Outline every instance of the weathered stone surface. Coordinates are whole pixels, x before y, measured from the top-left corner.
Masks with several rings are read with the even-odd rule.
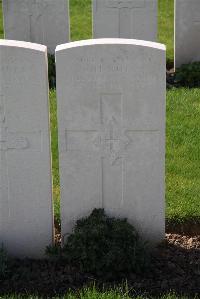
[[[151,41],[156,41],[157,35],[157,0],[93,0],[93,32],[94,38],[132,38]]]
[[[62,237],[71,232],[77,218],[88,215],[93,209],[103,207],[108,214],[113,216],[126,217],[133,223],[145,239],[156,242],[164,238],[165,223],[164,206],[165,123],[165,47],[159,44],[135,40],[123,39],[98,39],[88,41],[76,42],[58,46],[56,51],[57,69],[57,88],[59,131],[59,149],[60,165]]]
[[[175,66],[178,67],[184,64],[190,63],[196,61],[200,61],[200,0],[175,0],[175,48],[174,46],[175,52]]]
[[[18,40],[42,44],[46,45],[48,48],[48,52],[54,54],[55,49],[57,45],[63,43],[68,42],[69,38],[69,27],[68,4],[68,0],[8,0],[3,0],[4,24],[5,39]]]
[[[10,254],[19,257],[42,257],[44,253],[46,246],[52,243],[53,231],[52,199],[51,194],[51,172],[50,153],[49,130],[48,89],[46,47],[39,45],[29,43],[3,40],[0,40],[0,244],[4,244]]]

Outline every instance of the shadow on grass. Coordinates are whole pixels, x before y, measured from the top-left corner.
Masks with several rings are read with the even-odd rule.
[[[190,218],[188,217],[185,219],[179,219],[181,218],[177,216],[178,221],[175,219],[167,219],[166,222],[166,231],[167,233],[184,234],[192,236],[199,235],[200,235],[200,216],[194,216]]]
[[[179,245],[172,244],[169,239],[160,245],[153,254],[151,266],[147,272],[139,275],[133,274],[128,278],[124,277],[123,281],[127,281],[128,287],[132,296],[140,295],[151,296],[159,296],[170,292],[174,292],[178,295],[184,295],[191,297],[200,293],[200,245],[192,247],[194,248],[181,247],[181,242],[180,238],[184,238],[184,236],[180,236],[176,238]],[[48,297],[57,296],[62,296],[70,290],[75,291],[87,285],[95,285],[98,289],[115,287],[123,282],[117,280],[112,282],[101,281],[89,274],[84,274],[66,264],[62,261],[50,260],[40,260],[40,261],[25,259],[27,260],[13,260],[10,265],[10,271],[5,279],[0,280],[0,295],[7,295],[11,294],[22,295],[35,295]]]
[[[174,69],[174,61],[171,59],[167,58],[166,65],[166,69],[169,70]]]

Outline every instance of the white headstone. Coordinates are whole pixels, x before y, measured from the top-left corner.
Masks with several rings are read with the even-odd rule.
[[[165,47],[159,44],[135,40],[123,39],[98,39],[86,41],[76,42],[58,46],[56,51],[57,69],[57,90],[59,129],[59,150],[60,164],[62,237],[71,232],[76,220],[81,217],[88,215],[94,208],[103,208],[110,216],[125,217],[135,226],[145,239],[154,242],[161,240],[164,236],[164,188],[165,134]]]
[[[5,39],[18,40],[42,44],[46,45],[49,53],[54,54],[55,49],[57,45],[63,43],[68,42],[69,38],[69,27],[68,4],[68,0],[3,0],[4,24]]]
[[[157,0],[93,0],[93,34],[94,38],[132,38],[151,41],[156,41],[157,35]]]
[[[182,65],[182,64],[186,64],[197,61],[200,61],[200,0],[176,0],[175,3],[175,56],[175,66],[178,67]]]
[[[0,244],[4,244],[10,254],[19,257],[43,257],[46,246],[52,243],[53,231],[52,199],[51,194],[51,172],[49,130],[48,93],[48,88],[46,47],[39,45],[29,43],[4,40],[0,40]]]

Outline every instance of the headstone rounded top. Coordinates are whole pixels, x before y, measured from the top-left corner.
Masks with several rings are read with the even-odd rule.
[[[0,39],[0,46],[7,46],[21,48],[25,48],[39,51],[44,52],[48,51],[47,50],[47,47],[43,45],[27,42],[22,41],[10,40]]]
[[[151,48],[155,48],[161,50],[166,50],[166,46],[163,44],[148,41],[133,39],[113,38],[103,38],[101,39],[94,39],[78,41],[72,42],[65,44],[58,45],[56,48],[56,52],[59,51],[61,51],[67,49],[78,47],[90,46],[95,45],[110,45],[108,44],[114,45],[118,45],[116,44],[123,45],[131,45],[147,47]]]

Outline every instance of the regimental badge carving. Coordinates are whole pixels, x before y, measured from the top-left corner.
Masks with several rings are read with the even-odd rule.
[[[98,134],[98,135],[94,140],[93,142],[96,147],[100,149],[100,151],[105,154],[102,156],[108,156],[110,159],[111,165],[114,165],[117,160],[122,157],[123,152],[125,151],[127,146],[131,143],[131,139],[126,135],[126,133],[117,121],[114,116],[113,116],[110,121],[106,124],[102,126],[101,130]]]

